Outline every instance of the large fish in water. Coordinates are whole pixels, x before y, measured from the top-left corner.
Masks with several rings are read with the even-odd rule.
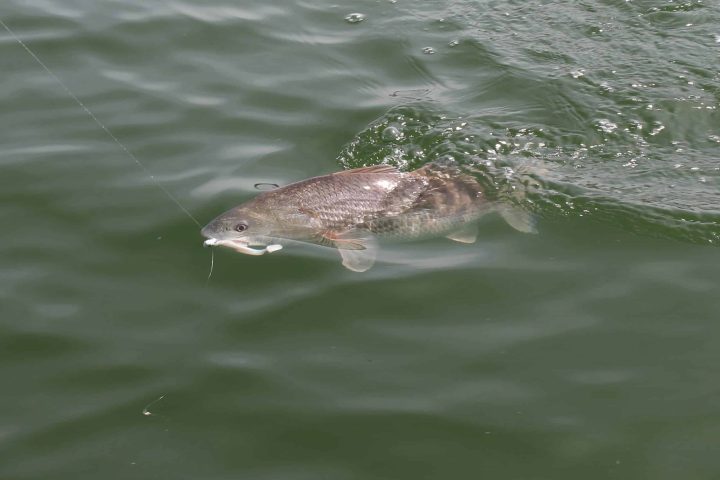
[[[490,211],[498,211],[512,227],[524,232],[535,232],[532,217],[528,212],[501,202],[487,200],[480,183],[472,176],[462,173],[455,167],[430,164],[411,172],[402,172],[391,166],[381,165],[354,169],[311,178],[259,194],[253,199],[221,214],[201,230],[207,246],[226,246],[245,254],[260,255],[277,251],[289,240],[336,248],[341,255],[343,265],[353,271],[362,272],[371,268],[375,261],[377,250],[376,236],[403,239],[444,236],[459,242],[473,243],[477,236],[476,220]]]

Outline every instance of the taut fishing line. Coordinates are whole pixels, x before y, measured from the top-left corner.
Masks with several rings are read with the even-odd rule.
[[[146,172],[154,184],[164,192],[166,196],[180,208],[198,227],[203,227],[197,220],[182,204],[178,199],[174,196],[151,174],[149,170],[95,115],[65,84],[58,76],[54,74],[46,64],[16,35],[12,29],[0,19],[0,24],[21,47],[50,75],[81,108],[122,150],[141,168]]]
[[[195,223],[198,227],[202,227],[198,220],[194,217],[184,205],[161,184],[148,169],[95,115],[66,85],[14,32],[1,18],[0,24],[17,43],[48,73],[81,108],[114,142],[117,146],[139,166],[149,177],[152,182]],[[208,283],[212,272],[214,261],[214,254],[211,258],[211,264],[210,273],[208,277]]]

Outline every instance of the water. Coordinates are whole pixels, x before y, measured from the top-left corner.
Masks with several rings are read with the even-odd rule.
[[[8,34],[0,31],[0,194],[2,201],[0,356],[0,477],[4,479],[251,478],[255,479],[378,478],[718,478],[720,351],[718,248],[720,237],[720,72],[718,68],[720,8],[713,2],[621,1],[587,2],[366,2],[271,4],[264,2],[120,2],[9,0],[0,7],[0,16],[148,169],[139,168]],[[496,217],[483,219],[478,244],[466,246],[439,239],[394,248],[366,275],[345,271],[336,255],[293,254],[291,249],[257,258],[217,250],[213,278],[206,286],[210,257],[196,226],[151,180],[150,173],[202,223],[256,193],[255,183],[280,184],[344,168],[387,162],[407,169],[448,156],[465,167],[482,168],[500,188],[523,172],[540,185],[523,203],[539,217],[539,235],[518,234]]]

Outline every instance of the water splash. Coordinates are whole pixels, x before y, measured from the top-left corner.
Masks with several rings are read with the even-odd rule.
[[[542,127],[504,128],[481,119],[434,112],[429,106],[417,104],[393,108],[362,131],[342,149],[337,159],[344,169],[383,163],[393,165],[403,170],[415,169],[429,162],[454,162],[476,175],[486,188],[489,197],[501,197],[517,202],[545,218],[587,217],[645,235],[716,245],[720,244],[720,195],[714,186],[720,181],[720,169],[683,165],[671,167],[649,148],[648,139],[662,136],[665,127],[660,123],[638,124],[631,120],[619,125],[604,118],[593,125],[602,136],[589,143],[580,142],[563,145],[565,139]],[[699,191],[697,185],[706,186]],[[626,175],[625,169],[634,172]]]

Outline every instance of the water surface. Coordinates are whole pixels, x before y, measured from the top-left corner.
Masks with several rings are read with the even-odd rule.
[[[720,469],[719,345],[720,139],[720,10],[714,2],[633,1],[571,2],[302,2],[284,5],[261,2],[118,2],[11,0],[0,6],[1,18],[147,169],[140,168],[6,32],[0,32],[0,195],[2,202],[0,357],[0,477],[10,479],[244,478],[261,479],[573,478],[716,478]],[[539,184],[523,203],[539,217],[539,235],[522,235],[494,216],[483,219],[478,243],[468,246],[439,239],[391,248],[385,259],[364,275],[344,270],[336,256],[280,253],[255,258],[217,250],[213,278],[206,283],[210,260],[197,227],[153,182],[159,182],[202,223],[256,193],[256,182],[285,183],[341,169],[384,162],[409,169],[440,158],[484,169],[500,189],[522,172]]]

